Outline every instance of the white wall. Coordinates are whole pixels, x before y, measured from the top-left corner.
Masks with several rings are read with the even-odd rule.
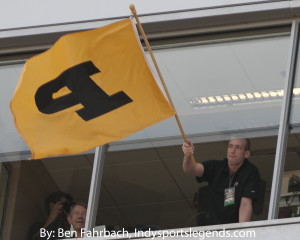
[[[185,1],[179,0],[84,0],[86,1],[78,0],[26,0],[0,0],[0,30],[33,26],[38,26],[52,24],[83,21],[97,19],[103,19],[129,16],[131,13],[128,6],[132,3],[135,5],[139,15],[175,11],[183,11],[183,10],[236,5],[259,2],[277,2],[274,0],[227,0],[223,1],[217,0],[189,0]]]

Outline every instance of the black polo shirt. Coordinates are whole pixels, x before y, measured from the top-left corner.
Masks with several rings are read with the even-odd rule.
[[[205,161],[202,163],[204,167],[204,173],[202,177],[196,177],[198,182],[207,181],[209,186],[209,196],[207,196],[209,199],[209,224],[219,224],[232,223],[239,222],[239,209],[242,197],[247,197],[251,198],[254,202],[258,197],[258,193],[260,178],[259,172],[256,166],[255,166],[246,159],[242,165],[233,176],[230,187],[235,187],[235,195],[234,204],[226,206],[224,206],[224,190],[229,188],[230,177],[229,174],[228,162],[226,158],[223,160],[213,160]]]

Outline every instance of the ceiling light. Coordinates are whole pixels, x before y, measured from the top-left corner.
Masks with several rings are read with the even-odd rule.
[[[246,93],[247,98],[249,99],[253,99],[254,97],[252,93]]]
[[[243,94],[238,94],[238,95],[241,100],[246,100],[248,98]]]
[[[277,92],[278,96],[283,97],[284,93],[284,90],[277,90]]]
[[[223,96],[225,100],[225,101],[230,102],[231,100],[230,96],[229,95],[225,95]]]
[[[260,98],[262,97],[261,93],[257,92],[252,93],[254,94],[255,98],[259,99]]]
[[[213,97],[208,97],[209,102],[214,103],[216,102],[216,99]]]
[[[217,101],[220,102],[224,102],[224,99],[220,96],[216,96]]]
[[[293,91],[294,95],[300,95],[300,88],[294,88]]]
[[[238,101],[239,99],[237,95],[233,94],[232,93],[231,97],[233,101]]]
[[[268,92],[264,91],[261,92],[261,93],[264,98],[269,98],[270,96],[270,94]]]
[[[220,106],[246,103],[247,102],[262,102],[266,100],[270,101],[279,99],[284,96],[284,90],[280,89],[282,90],[273,90],[259,91],[243,93],[235,94],[229,94],[221,96],[220,95],[216,96],[202,97],[192,98],[194,99],[189,100],[189,102],[195,109],[199,109],[199,107],[204,106],[214,106],[218,105]],[[299,98],[300,92],[300,88],[294,88],[293,91],[294,96]]]
[[[278,96],[276,92],[277,91],[269,91],[270,96],[273,97],[277,97]]]
[[[202,103],[206,104],[209,103],[209,102],[206,97],[202,97],[201,99]]]

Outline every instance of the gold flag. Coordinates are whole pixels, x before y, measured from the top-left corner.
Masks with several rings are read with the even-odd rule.
[[[118,140],[174,115],[174,111],[165,98],[157,84],[148,65],[133,23],[130,18],[97,29],[66,35],[62,37],[48,50],[28,60],[25,64],[10,105],[14,117],[15,125],[31,151],[32,159],[37,159],[51,156],[80,153],[101,145]]]

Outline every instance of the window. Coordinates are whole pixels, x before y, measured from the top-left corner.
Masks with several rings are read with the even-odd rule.
[[[208,134],[212,136],[228,133],[249,131],[255,132],[255,136],[265,135],[267,130],[275,134],[279,124],[288,51],[289,47],[289,32],[283,32],[266,35],[257,35],[249,37],[239,37],[205,41],[191,42],[179,44],[158,46],[154,47],[154,53],[163,76],[186,134],[199,139]],[[176,139],[180,142],[180,133],[175,120],[171,118],[135,134],[119,142],[111,144],[112,150],[122,150],[130,148],[129,142],[133,143],[132,148],[139,146],[143,148],[148,147],[166,145]],[[164,139],[158,143],[147,141],[147,138]],[[128,145],[122,148],[121,144]]]
[[[197,146],[195,156],[198,162],[209,159],[223,159],[226,155],[226,141],[233,135],[252,138],[252,156],[250,160],[259,168],[262,178],[266,181],[264,200],[259,214],[253,216],[254,220],[267,219],[278,129],[282,104],[286,66],[290,41],[289,31],[284,30],[271,33],[262,31],[247,35],[247,31],[203,41],[199,40],[167,45],[158,45],[153,49],[188,138]],[[109,150],[106,154],[96,225],[105,225],[108,230],[119,230],[123,228],[129,231],[148,229],[166,229],[198,226],[203,208],[199,208],[198,187],[205,187],[196,183],[194,177],[185,174],[182,169],[182,140],[175,119],[169,119],[139,132],[121,141],[110,144]],[[9,163],[12,169],[11,201],[7,209],[11,217],[5,228],[4,236],[8,239],[25,239],[31,224],[38,220],[42,221],[47,217],[44,208],[44,199],[50,193],[58,190],[70,193],[76,201],[88,202],[88,195],[93,165],[94,154],[90,152],[81,155],[44,159],[36,161],[26,161],[29,156],[28,148],[15,129],[9,107],[9,103],[21,72],[23,64],[0,65],[0,75],[5,83],[0,90],[1,103],[0,130],[5,133],[0,136],[1,141],[0,152],[0,161]],[[290,161],[285,169],[297,170],[299,165],[294,165],[294,161]],[[297,110],[293,116],[293,125],[296,129],[298,123]],[[289,143],[289,148],[294,148],[291,155],[298,155],[298,149]],[[299,139],[297,131],[292,138]]]
[[[248,137],[252,139],[252,156],[250,160],[259,168],[261,177],[265,182],[263,200],[258,214],[253,216],[254,220],[267,219],[276,148],[277,136],[281,110],[289,41],[289,33],[283,33],[265,36],[258,35],[250,38],[233,38],[216,41],[187,43],[160,47],[155,48],[155,55],[186,133],[196,146],[195,158],[199,161],[214,159],[223,159],[226,155],[226,141],[233,135]],[[170,119],[153,126],[117,143],[112,143],[110,150],[106,155],[97,220],[96,225],[104,225],[113,230],[124,228],[128,231],[148,229],[168,229],[195,226],[199,225],[198,188],[203,185],[198,185],[194,178],[184,173],[182,169],[182,153],[181,146],[182,140],[174,119]],[[150,141],[150,146],[139,149],[131,149],[141,141]],[[116,147],[121,147],[122,143],[127,146],[127,150],[115,151]],[[170,139],[174,140],[173,144],[167,143]]]
[[[15,239],[26,240],[31,228],[34,224],[38,225],[40,222],[42,225],[49,215],[47,213],[45,207],[45,198],[54,192],[61,191],[71,195],[74,201],[88,203],[89,189],[91,179],[93,164],[93,154],[83,154],[74,156],[60,157],[37,160],[28,160],[24,159],[7,163],[9,164],[12,172],[10,189],[10,193],[6,210],[6,214],[11,218],[5,222],[5,227],[3,233],[5,237],[2,239]],[[2,187],[0,191],[4,191]]]
[[[282,179],[282,183],[280,200],[279,205],[279,218],[286,218],[300,216],[300,133],[300,110],[299,106],[300,102],[300,81],[299,68],[297,63],[294,85],[292,87],[292,101],[290,117],[289,123],[291,128],[288,138],[287,147],[287,151],[285,159],[284,171]],[[298,51],[298,60],[299,62],[299,48]]]

